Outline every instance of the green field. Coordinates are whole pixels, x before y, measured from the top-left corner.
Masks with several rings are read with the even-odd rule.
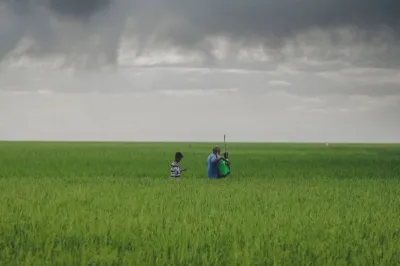
[[[0,148],[0,265],[400,265],[400,145],[344,145],[334,144],[327,147],[323,144],[229,144],[232,175],[225,180],[210,180],[206,177],[205,162],[213,144],[187,143],[44,143],[2,142]],[[190,169],[180,180],[168,179],[170,161],[177,150],[185,154],[181,166]]]

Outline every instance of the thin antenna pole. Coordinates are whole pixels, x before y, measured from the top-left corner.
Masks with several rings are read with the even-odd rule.
[[[225,148],[225,152],[227,152],[226,138],[226,134],[224,134],[224,142]]]

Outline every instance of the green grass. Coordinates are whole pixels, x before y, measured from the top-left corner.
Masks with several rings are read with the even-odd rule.
[[[164,143],[45,143],[1,142],[0,147],[0,265],[400,265],[400,145],[346,145],[334,144],[327,147],[321,144],[229,144],[233,175],[224,180],[208,180],[205,175],[205,160],[213,144]],[[180,180],[168,179],[169,164],[176,149],[185,154],[181,166],[190,169]]]

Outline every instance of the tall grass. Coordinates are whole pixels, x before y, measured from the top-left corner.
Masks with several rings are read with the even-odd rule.
[[[205,176],[205,160],[212,145],[203,144],[115,143],[0,143],[0,265],[399,265],[400,259],[400,145],[332,145],[328,147],[318,144],[231,144],[229,148],[233,174],[225,180],[208,180]],[[190,169],[180,180],[168,179],[169,162],[177,149],[185,155],[181,165]]]

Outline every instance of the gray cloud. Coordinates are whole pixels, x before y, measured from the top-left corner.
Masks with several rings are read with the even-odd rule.
[[[111,2],[110,0],[87,0],[83,1],[77,0],[2,0],[11,10],[18,14],[29,14],[34,8],[39,7],[45,7],[61,15],[66,16],[70,16],[77,19],[85,19],[89,16],[106,8],[108,8]]]
[[[292,73],[283,70],[271,71],[243,71],[224,69],[219,70],[213,69],[185,69],[167,67],[163,68],[140,68],[128,69],[120,68],[115,71],[84,72],[80,71],[73,72],[43,69],[9,69],[0,73],[0,90],[14,92],[22,92],[26,91],[44,93],[42,92],[67,93],[86,93],[91,92],[116,94],[121,93],[129,94],[142,93],[163,93],[179,95],[191,95],[195,94],[204,95],[218,93],[233,95],[251,95],[255,97],[269,93],[287,93],[294,96],[305,97],[334,97],[338,95],[343,96],[366,96],[378,98],[387,96],[400,97],[400,81],[397,70],[381,70],[371,74],[372,69],[360,69],[352,68],[348,71],[312,72],[298,72]]]
[[[49,7],[56,12],[63,15],[72,16],[76,18],[85,18],[105,8],[108,8],[110,4],[110,0],[87,0],[83,1],[79,0],[49,0]]]
[[[19,54],[41,57],[60,55],[66,56],[65,65],[83,65],[88,68],[116,63],[123,37],[129,36],[138,55],[150,48],[162,48],[168,46],[200,52],[207,64],[216,64],[218,60],[212,51],[214,47],[208,37],[223,36],[229,38],[233,43],[227,57],[234,56],[239,48],[262,44],[266,53],[275,61],[283,62],[305,56],[325,61],[330,61],[344,58],[353,64],[382,67],[397,67],[400,61],[399,39],[400,33],[400,2],[391,0],[373,0],[369,1],[357,0],[340,1],[336,0],[319,1],[305,0],[213,0],[194,1],[172,0],[34,0],[0,0],[0,60],[6,58],[20,43],[27,36],[31,41]],[[292,46],[290,52],[284,49],[288,41]]]

